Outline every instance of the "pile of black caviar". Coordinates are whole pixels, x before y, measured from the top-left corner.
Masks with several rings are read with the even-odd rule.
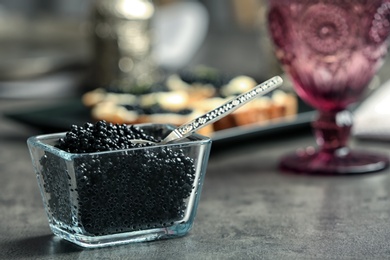
[[[195,166],[194,159],[186,155],[184,148],[172,148],[172,146],[156,146],[143,149],[127,149],[146,146],[132,143],[128,140],[139,138],[155,141],[157,139],[134,126],[118,125],[101,121],[94,124],[88,123],[83,126],[72,126],[66,136],[58,141],[56,147],[70,153],[92,153],[87,156],[75,156],[74,161],[74,176],[68,172],[65,160],[47,152],[41,159],[43,181],[45,191],[51,195],[47,205],[52,216],[63,224],[68,225],[72,231],[79,228],[90,234],[95,236],[153,228],[166,227],[183,218],[186,210],[186,201],[190,196],[193,189],[195,174]],[[94,153],[104,151],[116,151],[112,153]]]
[[[217,90],[217,91],[223,86],[227,84],[232,78],[232,77],[226,74],[221,73],[221,72],[215,69],[210,67],[201,66],[194,69],[184,69],[179,71],[178,73],[181,79],[185,82],[189,84],[199,83],[206,84],[210,84],[214,86]]]
[[[156,138],[150,135],[145,134],[143,130],[133,125],[117,124],[113,124],[102,120],[94,124],[90,123],[86,123],[82,126],[72,125],[70,130],[66,133],[65,137],[60,139],[58,144],[54,146],[69,153],[88,153],[126,149],[142,146],[138,143],[131,142],[132,139],[139,139],[148,140],[153,142],[157,142]]]

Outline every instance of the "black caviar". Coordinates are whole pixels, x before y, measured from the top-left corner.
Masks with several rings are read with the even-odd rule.
[[[133,148],[139,146],[139,144],[133,143],[129,140],[136,139],[141,139],[155,142],[157,141],[153,136],[147,135],[139,128],[132,125],[128,126],[124,124],[121,125],[109,123],[103,120],[93,124],[91,123],[87,123],[83,126],[72,125],[70,131],[66,133],[65,137],[60,139],[56,147],[67,152],[74,153],[87,153],[116,150]]]
[[[181,79],[185,82],[189,84],[199,83],[204,84],[210,84],[212,85],[218,90],[223,86],[227,84],[231,79],[232,77],[222,73],[219,71],[213,68],[202,66],[191,69],[183,69],[178,72],[179,75]]]
[[[75,156],[74,161],[74,176],[68,173],[68,169],[64,160],[47,152],[41,159],[43,181],[45,191],[51,195],[48,204],[49,211],[55,219],[71,227],[72,231],[76,228],[80,228],[94,236],[169,226],[174,222],[183,218],[186,210],[186,201],[192,192],[195,178],[195,164],[194,159],[186,155],[184,148],[172,148],[168,146],[157,146],[144,149],[121,150],[113,153],[97,153],[86,156]],[[64,138],[60,139],[56,147],[71,153],[88,153],[131,148],[135,146],[129,140],[135,138],[155,140],[156,138],[145,133],[140,129],[134,126],[114,125],[101,120],[95,124],[88,123],[81,127],[72,126],[71,130]]]
[[[137,114],[142,115],[149,115],[162,114],[166,114],[173,113],[179,115],[187,115],[191,114],[194,110],[187,108],[181,109],[177,111],[174,111],[163,108],[161,105],[157,104],[153,104],[153,105],[146,107],[142,107],[139,105],[122,105],[122,107],[123,107],[130,111],[135,111]]]

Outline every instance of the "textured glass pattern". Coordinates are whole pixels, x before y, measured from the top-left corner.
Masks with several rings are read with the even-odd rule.
[[[348,146],[350,131],[353,125],[353,117],[348,110],[350,105],[360,101],[371,80],[383,63],[387,52],[390,29],[390,0],[384,0],[357,1],[345,0],[269,0],[269,11],[268,18],[270,34],[274,42],[275,52],[286,73],[290,76],[297,94],[306,102],[318,110],[318,117],[312,124],[318,148],[309,147],[283,157],[281,161],[281,169],[289,171],[310,174],[355,174],[379,171],[389,166],[388,156],[367,151],[356,151]]]

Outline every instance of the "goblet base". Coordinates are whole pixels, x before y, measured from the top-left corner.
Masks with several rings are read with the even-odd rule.
[[[375,172],[385,169],[389,166],[389,160],[388,156],[377,153],[365,151],[356,151],[345,148],[339,150],[335,153],[328,153],[316,151],[312,148],[309,148],[305,150],[299,150],[294,153],[284,156],[281,160],[280,165],[280,169],[284,171],[288,171],[297,173],[313,175],[313,174],[322,175],[344,175],[359,174]]]

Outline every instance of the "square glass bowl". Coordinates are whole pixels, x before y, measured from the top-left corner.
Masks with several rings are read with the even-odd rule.
[[[211,146],[210,138],[196,134],[190,136],[176,143],[123,150],[78,154],[66,152],[55,147],[59,138],[64,137],[65,133],[59,133],[30,137],[27,141],[38,183],[51,230],[56,235],[80,246],[91,248],[177,237],[187,234],[192,227],[200,197]],[[139,125],[148,134],[162,137],[172,130],[173,126],[154,124]]]

